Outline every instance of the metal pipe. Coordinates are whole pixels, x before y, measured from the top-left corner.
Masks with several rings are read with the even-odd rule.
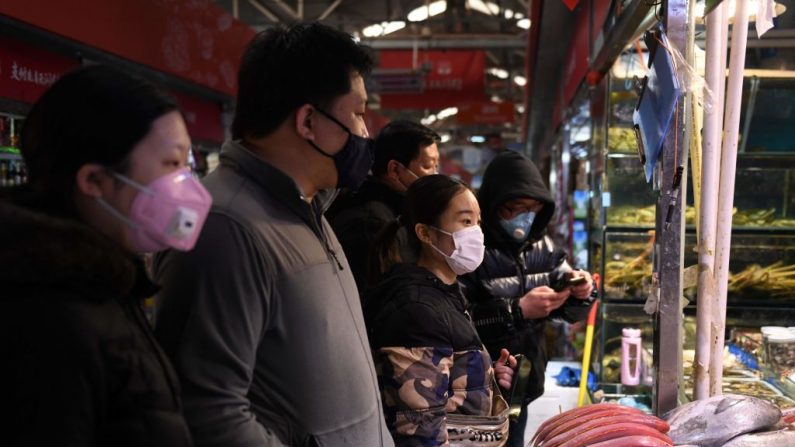
[[[233,0],[232,3],[232,14],[235,19],[238,19],[239,17],[239,0]]]
[[[658,308],[655,317],[654,352],[654,362],[657,374],[653,390],[653,404],[655,413],[660,415],[678,406],[681,385],[683,340],[682,281],[684,246],[684,220],[683,205],[687,188],[687,175],[676,175],[681,170],[687,172],[689,144],[685,123],[689,107],[686,100],[680,96],[676,102],[674,114],[666,136],[655,179],[660,192],[657,202],[656,236],[654,254],[654,270],[657,274],[659,295]],[[685,54],[688,39],[692,38],[688,33],[688,0],[669,0],[664,3],[666,32],[671,48]],[[657,51],[665,51],[661,46]]]
[[[724,121],[724,138],[722,150],[715,265],[717,269],[716,274],[718,293],[717,305],[713,313],[715,317],[712,327],[714,332],[712,338],[710,372],[710,395],[722,395],[723,357],[728,279],[731,241],[732,217],[739,129],[742,95],[743,73],[746,51],[745,45],[748,29],[748,0],[737,0],[736,12],[732,29],[732,40],[736,43],[730,55],[728,86],[726,97],[726,111]]]
[[[472,48],[476,49],[495,48],[517,49],[526,48],[527,42],[520,36],[515,36],[511,35],[503,38],[498,36],[480,38],[471,36],[466,38],[459,38],[451,39],[438,36],[434,36],[428,39],[393,39],[385,38],[362,40],[363,43],[375,49],[411,49],[416,45],[423,49],[441,49]]]
[[[304,20],[304,0],[298,0],[297,8],[296,10],[296,14],[300,20]]]
[[[601,73],[607,73],[612,66],[616,58],[621,54],[630,38],[638,29],[639,25],[643,22],[651,8],[651,3],[644,0],[634,0],[622,13],[605,42],[599,50],[597,55],[593,59],[589,70]]]
[[[316,19],[319,21],[325,20],[340,4],[343,0],[336,0]]]
[[[273,22],[277,23],[281,22],[280,21],[277,16],[274,15],[271,11],[266,8],[256,0],[247,0],[251,5],[267,18]]]
[[[721,52],[726,50],[722,44],[724,3],[721,3],[705,17],[707,35],[706,58],[706,78],[707,86],[714,94],[710,96],[705,95],[703,141],[701,171],[701,199],[700,197],[698,251],[699,277],[698,284],[696,345],[693,378],[694,382],[694,398],[698,400],[709,397],[710,348],[712,305],[716,295],[714,275],[714,255],[718,191],[717,187],[720,176],[718,169],[721,151],[722,111],[718,106],[717,90],[722,90],[725,78],[725,67],[721,67]]]
[[[299,20],[299,18],[295,11],[288,5],[284,2],[281,0],[270,0],[286,13],[289,17],[290,18],[294,20]]]

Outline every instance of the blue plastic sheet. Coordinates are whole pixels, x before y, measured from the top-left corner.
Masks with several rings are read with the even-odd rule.
[[[633,115],[633,122],[637,127],[642,145],[644,168],[647,182],[651,181],[655,166],[671,123],[677,102],[683,90],[677,78],[672,56],[669,52],[670,45],[664,33],[660,31],[651,38],[656,45],[645,84]]]
[[[557,385],[567,387],[579,387],[580,377],[582,373],[581,369],[576,369],[564,366],[556,377],[555,375]],[[595,374],[589,370],[587,382],[587,388],[592,391],[597,390],[597,378]]]

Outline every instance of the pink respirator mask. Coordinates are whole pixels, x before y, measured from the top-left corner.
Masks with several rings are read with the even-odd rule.
[[[101,198],[97,198],[98,202],[113,215],[127,224],[131,231],[132,245],[137,252],[153,252],[171,248],[184,251],[190,250],[194,247],[207,216],[212,202],[211,195],[192,174],[189,168],[182,168],[155,180],[148,185],[144,186],[116,172],[112,173],[115,177],[139,191],[133,201],[129,216],[125,216]]]

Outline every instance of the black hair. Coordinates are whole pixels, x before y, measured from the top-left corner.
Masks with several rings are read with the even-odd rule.
[[[375,141],[375,158],[372,170],[373,176],[380,177],[386,173],[389,160],[395,160],[407,167],[411,161],[419,157],[420,149],[441,141],[440,136],[430,128],[414,122],[403,120],[397,120],[389,123],[381,130]]]
[[[66,74],[53,84],[33,106],[25,121],[21,133],[20,148],[29,173],[30,191],[53,211],[72,216],[77,215],[74,205],[75,176],[79,168],[88,163],[96,163],[126,174],[128,167],[128,157],[133,148],[149,131],[154,121],[165,114],[178,109],[175,101],[147,81],[110,67],[99,65],[91,65]]]
[[[278,26],[259,33],[249,44],[242,58],[238,78],[238,91],[235,115],[232,127],[233,139],[259,138],[269,135],[284,122],[292,112],[307,103],[325,109],[336,98],[351,91],[351,74],[355,72],[365,77],[373,67],[373,58],[366,48],[357,44],[350,35],[318,23],[312,22],[295,24],[288,27]]]
[[[409,245],[415,253],[420,253],[421,243],[416,234],[415,229],[416,224],[424,224],[436,227],[440,227],[440,219],[454,197],[470,189],[463,182],[441,174],[434,174],[419,178],[410,185],[406,193],[402,215],[382,229],[371,248],[369,265],[371,270],[368,274],[370,284],[374,284],[391,266],[401,261],[397,244],[397,232],[404,226],[407,236]]]

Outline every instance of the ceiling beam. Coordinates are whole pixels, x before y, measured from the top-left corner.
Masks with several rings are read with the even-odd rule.
[[[298,13],[282,0],[270,0],[274,3],[287,14],[290,19],[296,20],[300,20]]]
[[[453,34],[449,35],[436,35],[430,38],[384,38],[365,40],[361,42],[375,49],[412,49],[416,47],[422,49],[474,49],[511,48],[516,49],[521,48],[525,48],[527,43],[526,38],[522,35],[492,35]]]
[[[252,7],[253,7],[272,22],[279,23],[280,21],[278,17],[256,0],[248,0]]]
[[[323,21],[341,4],[342,0],[336,0],[316,19],[319,21]]]

